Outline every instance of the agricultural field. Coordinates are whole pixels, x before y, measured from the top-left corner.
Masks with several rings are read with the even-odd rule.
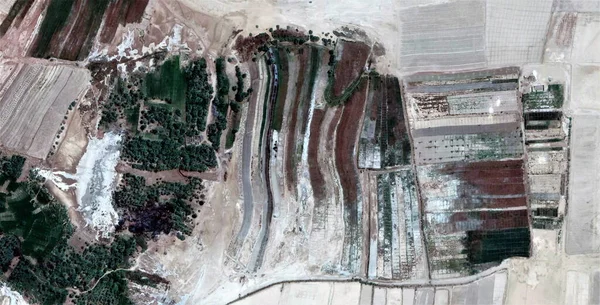
[[[530,235],[524,176],[523,161],[509,161],[450,163],[418,167],[418,177],[425,216],[425,242],[429,257],[431,278],[455,277],[481,271],[499,263],[504,259],[515,256],[529,257]]]
[[[350,98],[350,99],[344,106],[340,121],[337,127],[335,143],[335,154],[336,166],[340,179],[340,184],[343,194],[345,233],[344,239],[345,251],[342,264],[348,265],[350,270],[356,270],[355,264],[360,260],[360,255],[363,246],[362,229],[363,196],[360,185],[354,152],[355,150],[355,140],[359,134],[359,125],[355,123],[361,119],[366,100],[367,82],[362,81],[357,90]]]
[[[49,65],[9,63],[3,63],[0,68],[3,70],[0,91],[1,95],[0,104],[0,142],[2,147],[39,159],[45,159],[55,142],[58,133],[64,124],[63,117],[67,114],[69,106],[77,101],[85,93],[90,77],[87,70],[73,66],[63,65]]]
[[[107,0],[94,1],[82,0],[53,0],[40,4],[33,0],[18,0],[11,6],[5,19],[0,26],[0,36],[10,36],[22,25],[26,25],[34,19],[38,19],[40,11],[44,10],[44,14],[39,23],[39,30],[35,32],[29,32],[31,42],[20,46],[28,55],[41,58],[48,58],[52,57],[69,60],[82,60],[87,58],[94,46],[96,36],[100,33],[100,41],[104,43],[110,42],[114,37],[118,25],[140,22],[149,0],[136,1],[126,0],[113,1]]]
[[[370,76],[371,77],[365,115],[359,141],[358,156],[358,166],[361,168],[369,168],[376,169],[409,164],[411,152],[403,109],[398,79],[391,77],[382,77],[378,75]]]
[[[528,157],[527,172],[529,191],[529,200],[533,218],[532,228],[556,230],[561,228],[567,202],[568,169],[567,164],[571,119],[563,115],[564,93],[564,84],[557,83],[549,84],[544,83],[542,79],[525,79],[521,86],[523,107],[526,149]]]
[[[441,74],[417,74],[408,78],[404,82],[407,111],[411,127],[416,164],[424,164],[463,161],[473,161],[518,158],[523,154],[523,147],[520,123],[520,111],[517,100],[517,95],[519,70],[516,67],[463,73]]]
[[[285,304],[430,305],[595,304],[600,302],[598,176],[598,99],[600,5],[574,0],[353,1],[332,2],[197,0],[0,0],[0,268],[0,303],[6,303],[5,295],[21,294],[30,304]]]
[[[333,61],[333,70],[330,88],[332,89],[331,94],[326,96],[330,104],[338,104],[330,100],[338,100],[342,103],[349,98],[351,94],[359,85],[358,79],[361,75],[366,66],[370,51],[370,47],[366,44],[362,42],[356,42],[352,41],[340,40],[334,51],[330,56],[335,56],[329,60]]]
[[[416,178],[412,170],[402,170],[400,171],[381,174],[376,177],[377,193],[376,225],[371,224],[371,229],[376,232],[376,239],[371,239],[371,254],[369,264],[369,276],[386,279],[407,280],[424,279],[428,273],[424,250],[424,244],[422,239],[421,222],[419,215],[419,204],[417,196]]]
[[[459,1],[434,5],[413,7],[403,10],[400,20],[401,27],[400,36],[401,43],[400,52],[400,60],[404,70],[411,72],[418,71],[429,71],[443,69],[470,69],[484,67],[486,60],[485,48],[486,44],[486,4],[482,1]]]

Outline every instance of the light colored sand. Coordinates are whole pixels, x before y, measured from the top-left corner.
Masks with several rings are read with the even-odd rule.
[[[573,64],[572,78],[571,103],[570,110],[575,113],[588,110],[600,111],[600,89],[598,86],[598,80],[600,80],[600,66],[592,65],[585,65]]]
[[[600,115],[576,115],[573,120],[571,148],[570,187],[570,195],[566,223],[566,254],[573,254],[600,253],[600,162],[598,156],[600,152],[600,127],[598,123],[600,119]]]
[[[99,232],[99,236],[107,237],[114,231],[115,225],[119,222],[119,217],[112,204],[112,193],[116,184],[116,166],[119,160],[120,152],[121,136],[113,133],[106,133],[102,139],[94,138],[90,139],[86,152],[81,159],[77,167],[76,179],[78,184],[76,193],[79,206],[78,210],[81,211],[88,225]]]
[[[578,14],[577,26],[575,32],[573,49],[572,54],[572,58],[573,62],[600,63],[600,53],[596,51],[600,48],[600,15],[596,14]]]

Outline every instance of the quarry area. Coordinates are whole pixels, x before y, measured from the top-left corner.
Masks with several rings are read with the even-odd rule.
[[[0,287],[0,305],[49,304],[224,304],[489,305],[600,305],[600,31],[600,1],[583,0],[433,0],[375,1],[87,0],[0,0]]]

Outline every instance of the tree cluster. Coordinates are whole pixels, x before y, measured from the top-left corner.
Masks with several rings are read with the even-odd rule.
[[[16,180],[20,176],[25,162],[25,158],[18,155],[14,155],[10,157],[4,156],[0,159],[0,177],[3,176],[11,180]]]
[[[228,77],[226,73],[226,63],[225,58],[221,57],[216,60],[217,88],[217,93],[213,101],[213,110],[215,121],[208,126],[207,135],[208,138],[211,143],[214,150],[219,150],[222,131],[227,128],[227,112],[230,104],[228,96],[229,94],[230,86]]]
[[[107,271],[131,267],[130,258],[136,250],[137,246],[133,238],[117,236],[110,246],[96,244],[85,248],[81,254],[67,244],[68,235],[65,235],[49,254],[42,258],[37,259],[35,264],[26,257],[22,257],[18,264],[11,274],[8,280],[9,284],[23,293],[34,302],[42,304],[63,304],[69,294],[66,288],[73,288],[82,291],[92,290],[80,296],[72,296],[76,304],[118,304],[116,303],[89,303],[90,299],[124,300],[128,299],[126,286],[121,289],[112,289],[106,290],[102,289],[105,278],[95,286],[94,285]]]
[[[3,272],[6,272],[11,262],[14,257],[19,255],[21,250],[21,243],[17,236],[10,234],[8,234],[0,237],[0,266]]]
[[[174,230],[189,235],[193,226],[191,218],[195,217],[189,203],[201,199],[199,193],[202,189],[201,179],[191,178],[187,184],[167,182],[161,182],[146,186],[145,178],[129,174],[124,174],[123,183],[113,195],[115,204],[127,221],[129,231],[138,234],[149,233],[154,236],[163,233],[167,234]],[[212,150],[209,146],[205,149]]]
[[[207,70],[207,65],[205,59],[201,58],[193,61],[184,69],[184,74],[186,82],[186,118],[187,128],[192,134],[196,134],[206,129],[206,120],[211,99],[212,99],[213,89],[209,82],[209,78]]]
[[[168,137],[159,141],[145,139],[140,136],[136,136],[127,140],[123,148],[122,153],[123,158],[129,162],[133,163],[133,167],[138,169],[150,171],[159,171],[175,169],[202,172],[217,166],[216,156],[213,150],[206,144],[184,146],[183,143]]]

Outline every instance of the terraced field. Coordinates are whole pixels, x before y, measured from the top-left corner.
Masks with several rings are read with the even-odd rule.
[[[71,66],[57,65],[44,66],[35,64],[31,65],[23,64],[8,64],[1,68],[11,70],[7,77],[2,83],[0,90],[1,97],[0,102],[0,112],[2,116],[0,123],[0,142],[4,148],[22,153],[43,160],[47,155],[53,144],[62,121],[69,105],[80,97],[86,90],[90,78],[87,70]]]
[[[85,60],[92,50],[97,34],[100,33],[100,43],[107,43],[111,42],[119,25],[140,22],[149,0],[134,1],[130,0],[111,1],[107,0],[54,0],[48,1],[20,0],[13,3],[5,19],[0,26],[0,37],[7,33],[7,44],[11,39],[20,43],[16,46],[11,46],[11,50],[16,47],[19,53],[35,57],[44,58],[54,57],[69,60]],[[39,21],[39,29],[35,33],[32,28],[36,28]],[[14,40],[17,34],[20,30],[19,39]],[[40,12],[45,12],[41,17]]]

